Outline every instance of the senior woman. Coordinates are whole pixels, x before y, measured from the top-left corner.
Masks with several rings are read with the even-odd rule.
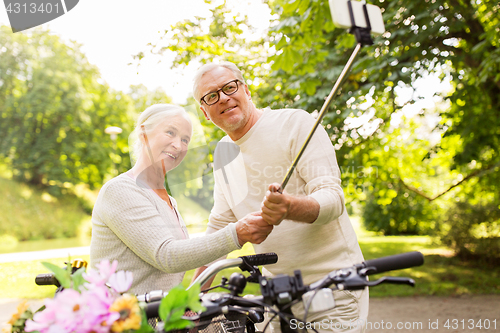
[[[90,259],[93,266],[105,259],[118,261],[118,270],[124,270],[133,272],[133,282],[130,292],[140,294],[153,290],[168,290],[182,282],[185,271],[205,265],[241,247],[245,242],[261,243],[272,230],[272,226],[263,221],[259,212],[253,213],[215,233],[190,240],[186,227],[173,198],[169,196],[164,186],[165,174],[179,165],[186,155],[192,132],[192,123],[187,113],[182,107],[166,104],[158,104],[149,107],[140,114],[134,133],[137,137],[137,143],[134,148],[137,161],[131,170],[116,177],[106,183],[100,191],[92,213],[92,237],[90,249]]]

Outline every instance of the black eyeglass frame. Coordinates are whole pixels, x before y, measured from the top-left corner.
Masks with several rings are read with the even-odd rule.
[[[203,102],[208,106],[216,104],[220,99],[220,94],[221,90],[226,96],[229,96],[235,94],[239,89],[239,87],[238,82],[243,83],[242,81],[238,79],[234,79],[226,83],[219,89],[215,91],[210,92],[204,95],[200,100],[200,105],[202,101]],[[233,92],[229,94],[223,91],[223,89],[229,84],[234,82],[236,82],[236,90]],[[206,96],[207,96],[213,93],[217,93],[217,100],[214,102],[210,104],[209,104],[204,100]]]

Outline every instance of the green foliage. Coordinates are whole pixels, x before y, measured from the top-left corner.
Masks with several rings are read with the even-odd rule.
[[[433,215],[432,205],[427,205],[426,200],[414,193],[407,191],[404,188],[398,187],[395,189],[388,189],[393,192],[387,195],[387,191],[381,190],[377,192],[369,194],[363,210],[363,218],[365,227],[369,230],[381,232],[385,235],[421,235],[430,234],[435,224],[433,221],[429,221],[429,217]]]
[[[36,29],[28,34],[10,34],[3,25],[0,42],[4,46],[0,55],[0,116],[2,120],[0,127],[3,139],[0,145],[0,158],[12,169],[15,178],[35,185],[54,186],[52,194],[59,195],[64,183],[86,183],[93,187],[101,186],[105,176],[111,171],[113,166],[109,156],[113,148],[108,136],[103,132],[107,125],[120,125],[127,133],[131,125],[130,114],[133,110],[130,98],[120,92],[115,92],[106,85],[97,83],[100,77],[98,70],[89,63],[76,44],[64,44],[58,36],[50,35],[47,31]],[[117,148],[124,146],[120,141]]]
[[[442,242],[454,250],[462,259],[475,259],[482,258],[481,261],[499,262],[500,258],[500,206],[496,203],[482,203],[472,204],[469,202],[458,201],[447,213],[444,220],[446,224],[442,231],[441,238]]]
[[[257,29],[249,23],[247,15],[232,11],[225,2],[217,6],[211,0],[205,1],[213,5],[211,18],[198,17],[181,21],[165,30],[164,34],[158,44],[150,44],[150,53],[161,55],[167,52],[174,53],[175,56],[172,67],[180,67],[187,66],[194,60],[204,63],[211,62],[215,56],[222,60],[231,61],[241,68],[245,79],[250,80],[249,85],[256,78],[261,77],[268,72],[261,64],[266,62],[267,50],[261,37],[252,33]],[[139,64],[141,59],[146,55],[140,54],[135,56]]]
[[[166,95],[163,89],[159,88],[153,91],[149,91],[146,86],[141,84],[139,85],[132,85],[129,89],[128,94],[133,101],[134,109],[138,112],[142,112],[148,107],[155,104],[168,104],[172,103],[172,98]]]
[[[181,284],[171,289],[166,296],[162,300],[158,312],[159,316],[165,324],[164,330],[169,331],[175,329],[182,329],[191,327],[195,324],[193,322],[182,318],[188,309],[194,312],[202,311],[206,310],[201,304],[199,297],[200,291],[200,285],[195,285],[187,291]]]
[[[133,128],[136,114],[154,103],[172,103],[163,90],[148,91],[143,85],[131,86],[128,94],[111,89],[106,83],[102,83],[98,69],[90,64],[76,42],[63,43],[59,37],[41,29],[35,29],[27,33],[11,33],[7,26],[2,26],[0,37],[0,93],[0,130],[2,134],[0,145],[0,163],[6,164],[15,179],[47,189],[52,196],[60,197],[71,192],[67,189],[73,185],[84,183],[91,189],[98,188],[109,178],[130,168],[128,137]],[[123,131],[114,143],[104,131],[107,126],[120,126]]]

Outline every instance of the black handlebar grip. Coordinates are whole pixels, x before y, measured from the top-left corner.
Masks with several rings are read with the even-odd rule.
[[[262,265],[273,264],[277,262],[278,261],[278,257],[276,253],[261,253],[263,254],[258,254],[241,257],[241,258],[245,258],[246,262],[253,266],[258,266]]]
[[[36,276],[35,281],[36,284],[41,286],[42,285],[54,285],[58,287],[60,286],[60,284],[56,277],[55,278],[54,274],[48,273],[46,274],[40,274]]]
[[[422,265],[424,262],[424,257],[422,253],[415,251],[396,255],[370,260],[364,262],[364,267],[372,267],[376,269],[375,271],[368,272],[368,275],[381,273],[383,272],[408,268]]]
[[[154,302],[153,302],[145,304],[143,308],[146,316],[148,318],[154,318],[159,316],[158,313],[161,302],[162,301],[156,301]]]

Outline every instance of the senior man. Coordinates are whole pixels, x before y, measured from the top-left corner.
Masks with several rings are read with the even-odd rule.
[[[263,220],[275,226],[273,231],[263,243],[254,245],[256,253],[277,252],[279,260],[277,264],[266,266],[263,271],[266,276],[281,274],[293,275],[293,270],[300,269],[306,284],[314,282],[333,270],[351,266],[364,260],[353,228],[346,211],[339,170],[333,146],[325,130],[320,125],[304,152],[283,193],[277,192],[279,185],[314,124],[315,119],[304,110],[292,109],[271,110],[270,108],[258,109],[252,101],[251,94],[238,68],[230,61],[203,65],[196,74],[194,79],[193,94],[205,116],[227,134],[218,144],[214,159],[215,170],[214,205],[209,218],[207,234],[221,229],[229,223],[234,223],[250,212],[261,209]],[[334,291],[336,307],[326,312],[309,314],[307,322],[317,321],[328,324],[316,326],[318,331],[333,332],[363,332],[368,312],[368,289],[360,291]],[[304,310],[302,302],[292,308],[296,317],[302,319]],[[279,332],[279,321],[272,322],[273,332]]]

